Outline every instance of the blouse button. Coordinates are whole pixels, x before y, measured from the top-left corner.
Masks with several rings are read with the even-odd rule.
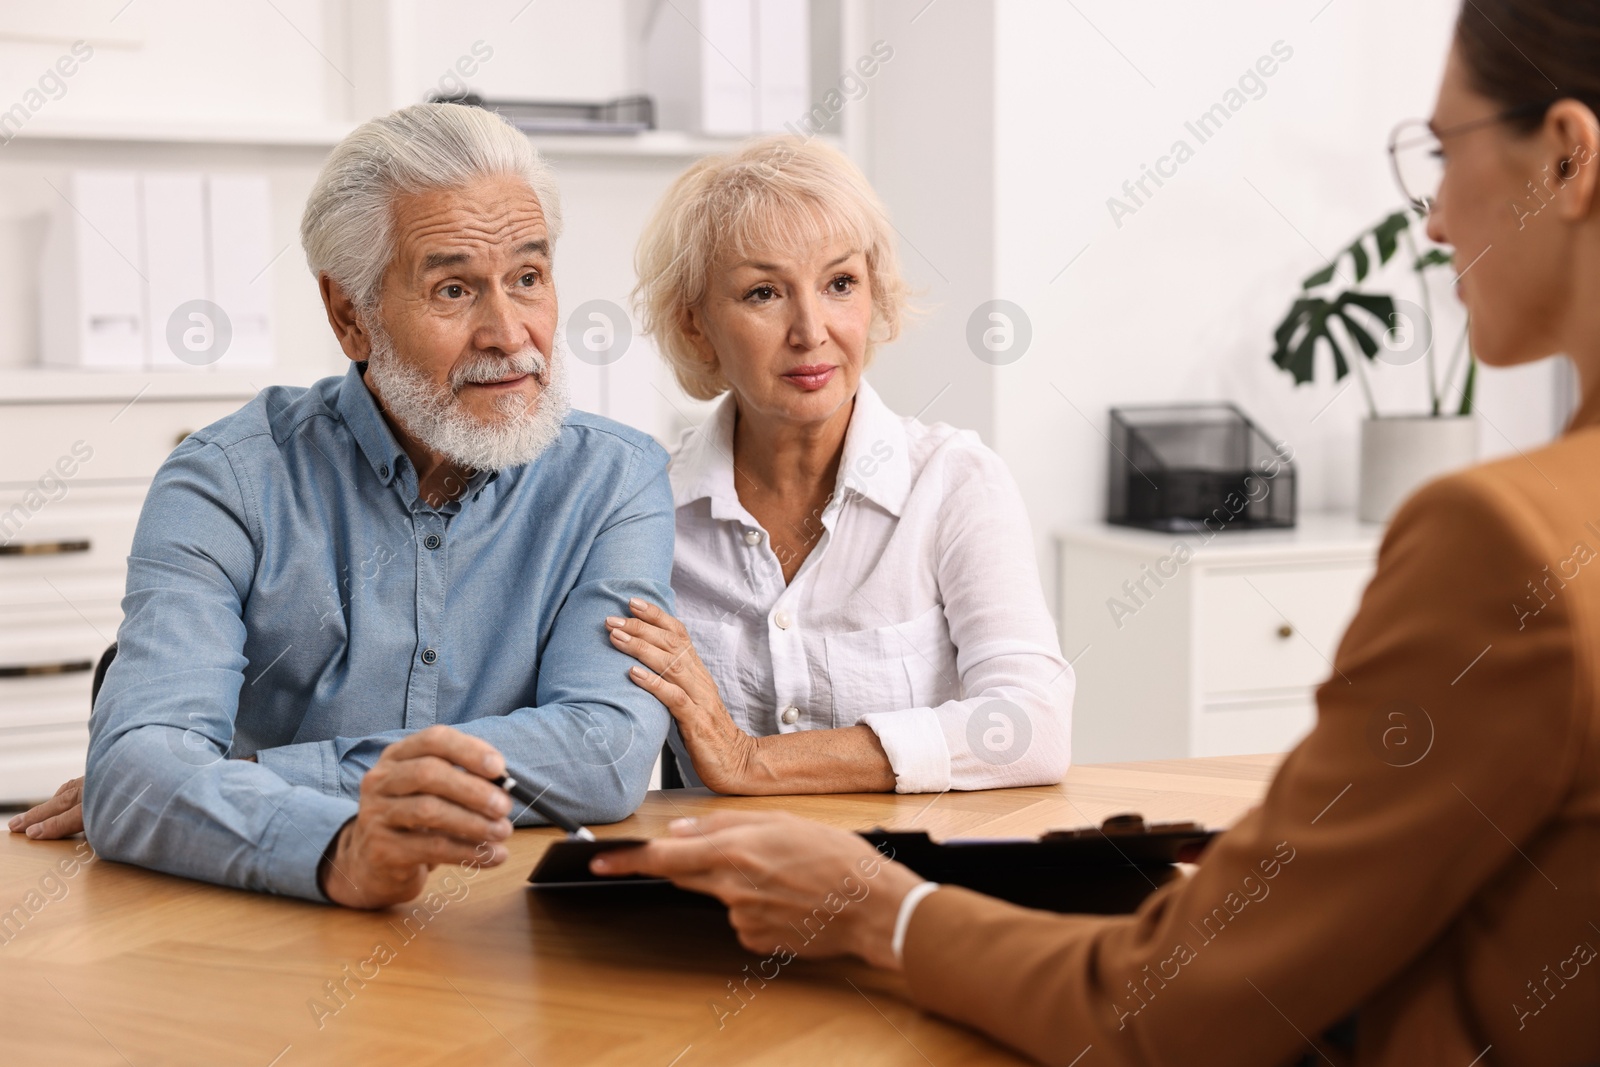
[[[773,622],[781,629],[786,630],[790,627],[793,621],[790,613],[785,610],[780,610],[774,614]]]
[[[762,539],[761,533],[756,530],[747,530],[744,535],[744,542],[749,546],[755,546],[760,544]]]
[[[792,725],[796,723],[801,715],[798,708],[791,705],[783,709],[780,717],[782,722],[786,725]]]

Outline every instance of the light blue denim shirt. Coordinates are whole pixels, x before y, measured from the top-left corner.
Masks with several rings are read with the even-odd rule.
[[[418,501],[418,477],[353,364],[349,373],[302,388],[269,387],[239,411],[188,437],[160,468],[145,504],[132,547],[118,648],[91,721],[84,810],[87,839],[105,857],[207,881],[319,900],[318,861],[340,826],[356,812],[360,781],[387,744],[434,723],[451,724],[498,747],[514,775],[580,821],[602,823],[624,819],[641,802],[670,720],[665,708],[626,677],[632,660],[610,646],[603,621],[636,596],[672,608],[673,506],[664,450],[639,431],[573,411],[556,443],[530,465],[474,475],[458,498],[437,511]],[[517,824],[541,821],[524,811]]]

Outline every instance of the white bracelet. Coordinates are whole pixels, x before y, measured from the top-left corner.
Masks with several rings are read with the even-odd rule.
[[[922,900],[940,887],[939,883],[924,881],[915,886],[907,893],[900,906],[891,942],[892,953],[897,962],[903,962],[903,948],[910,921],[915,910]]]

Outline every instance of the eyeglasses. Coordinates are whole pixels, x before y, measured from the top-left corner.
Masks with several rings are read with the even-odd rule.
[[[1435,132],[1424,120],[1408,120],[1398,125],[1390,136],[1388,148],[1395,179],[1405,199],[1417,210],[1426,213],[1433,209],[1445,169],[1441,140],[1493,125],[1544,113],[1554,101],[1542,101],[1517,106],[1496,114]]]

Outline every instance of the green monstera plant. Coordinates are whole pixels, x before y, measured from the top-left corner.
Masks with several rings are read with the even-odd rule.
[[[1467,329],[1463,328],[1443,379],[1438,377],[1434,351],[1432,299],[1427,276],[1439,268],[1453,269],[1451,254],[1438,246],[1419,253],[1412,227],[1424,217],[1410,208],[1392,214],[1361,233],[1325,266],[1304,280],[1301,292],[1274,332],[1273,363],[1293,376],[1296,385],[1314,380],[1317,352],[1324,346],[1331,351],[1336,382],[1349,375],[1353,363],[1372,418],[1379,417],[1364,364],[1371,360],[1405,364],[1419,345],[1425,362],[1432,416],[1444,415],[1447,392],[1465,360],[1465,376],[1459,389],[1458,415],[1472,414],[1477,365],[1470,352]],[[1391,295],[1359,288],[1394,260],[1403,247],[1420,294],[1421,322]],[[1354,274],[1353,285],[1334,295],[1335,279],[1350,282],[1339,268],[1347,259]]]

